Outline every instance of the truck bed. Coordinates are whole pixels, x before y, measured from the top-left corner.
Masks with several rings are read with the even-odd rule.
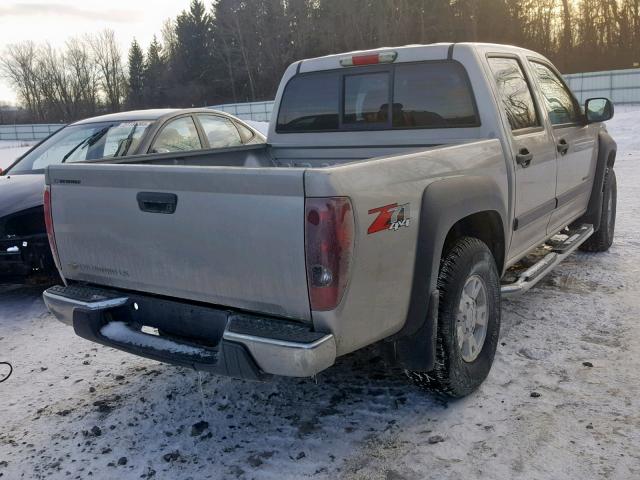
[[[303,147],[294,145],[274,147],[268,144],[249,145],[211,150],[176,153],[150,154],[89,161],[81,163],[191,166],[258,168],[293,167],[306,168],[320,168],[414,152],[421,152],[436,148],[443,143],[398,146],[394,145],[389,146],[379,145],[364,147],[360,145]],[[462,142],[448,142],[449,145]]]

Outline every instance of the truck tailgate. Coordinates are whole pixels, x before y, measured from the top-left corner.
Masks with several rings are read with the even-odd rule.
[[[242,168],[150,165],[68,165],[49,166],[46,180],[51,190],[52,216],[61,269],[65,278],[249,310],[303,320],[310,319],[304,255],[304,190],[302,169]]]

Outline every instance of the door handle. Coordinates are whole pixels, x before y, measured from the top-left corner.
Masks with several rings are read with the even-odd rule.
[[[144,212],[153,213],[171,214],[175,213],[177,205],[177,195],[171,193],[155,192],[139,192],[136,197],[140,210]]]
[[[521,148],[516,156],[516,161],[521,167],[525,168],[529,167],[533,158],[533,154],[527,149],[526,148]]]
[[[569,145],[565,139],[560,139],[557,145],[557,150],[561,155],[565,155],[568,151],[569,149]]]

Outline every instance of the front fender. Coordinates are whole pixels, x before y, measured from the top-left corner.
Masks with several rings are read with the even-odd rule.
[[[614,166],[617,149],[617,145],[613,138],[605,130],[601,130],[598,135],[598,152],[596,168],[592,190],[588,205],[587,212],[576,222],[591,224],[594,226],[594,232],[600,228],[600,224],[603,205],[603,192],[605,176],[607,169]]]

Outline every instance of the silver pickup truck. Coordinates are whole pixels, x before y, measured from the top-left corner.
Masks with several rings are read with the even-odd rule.
[[[588,99],[583,110],[550,61],[535,52],[503,45],[460,43],[409,46],[347,53],[299,61],[287,68],[278,90],[266,145],[232,147],[209,153],[164,154],[49,167],[46,173],[45,210],[50,242],[64,285],[48,289],[43,295],[50,311],[86,339],[156,360],[244,378],[259,379],[272,375],[312,376],[331,366],[337,357],[378,342],[416,384],[460,397],[474,390],[488,375],[498,343],[502,297],[525,292],[573,250],[604,251],[612,244],[616,211],[615,144],[602,123],[614,114],[609,99]]]

